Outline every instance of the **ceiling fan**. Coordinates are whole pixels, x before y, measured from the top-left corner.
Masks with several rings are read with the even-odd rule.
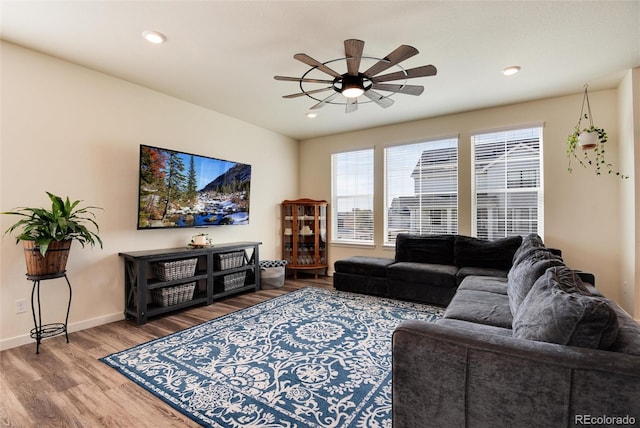
[[[319,102],[310,108],[317,109],[327,104],[344,104],[346,114],[357,110],[359,97],[364,96],[370,100],[365,102],[374,102],[385,109],[395,102],[389,97],[397,93],[417,96],[423,93],[424,87],[416,85],[406,85],[407,79],[436,75],[437,69],[433,65],[429,65],[408,69],[401,67],[399,63],[419,53],[417,49],[411,46],[405,45],[400,46],[383,58],[363,57],[364,41],[353,39],[344,40],[345,52],[345,58],[334,59],[323,63],[303,53],[294,54],[294,58],[312,67],[300,77],[274,76],[276,80],[298,82],[302,92],[283,96],[283,98],[294,98],[302,96],[307,96]],[[346,61],[347,72],[341,74],[333,69],[328,65],[342,60]],[[308,75],[314,70],[318,70],[332,77],[332,80],[326,79],[314,78]],[[302,83],[325,84],[331,85],[318,89],[306,90]],[[362,72],[358,71],[363,59],[376,61],[369,68]],[[325,98],[321,99],[312,96],[327,91],[333,91]],[[398,71],[382,75],[378,74],[394,66]],[[383,83],[397,80],[405,80],[401,83]],[[389,92],[386,96],[376,91]],[[338,98],[341,94],[345,99]]]

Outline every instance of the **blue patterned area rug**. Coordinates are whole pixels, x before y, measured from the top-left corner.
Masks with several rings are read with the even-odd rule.
[[[403,319],[437,320],[444,311],[438,307],[310,287],[305,288],[100,359],[201,425],[216,427],[391,427],[391,333]]]

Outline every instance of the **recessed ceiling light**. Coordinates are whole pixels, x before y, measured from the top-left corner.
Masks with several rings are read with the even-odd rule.
[[[513,75],[517,73],[521,70],[521,67],[519,66],[510,66],[503,69],[503,73],[505,76],[509,76]]]
[[[317,117],[317,113],[313,112],[308,112],[306,115],[307,118],[315,118]]]
[[[149,42],[155,44],[160,44],[166,42],[167,39],[165,35],[157,31],[145,30],[142,34],[143,38]]]

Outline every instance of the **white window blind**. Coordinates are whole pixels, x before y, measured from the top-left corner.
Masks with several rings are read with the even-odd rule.
[[[404,232],[426,234],[434,234],[457,233],[458,223],[457,138],[451,138],[389,147],[384,150],[385,186],[385,245],[393,245],[398,233]]]
[[[525,128],[476,135],[472,136],[473,164],[473,234],[479,238],[493,240],[509,236],[526,235],[533,232],[542,235],[543,206],[542,165],[542,127]]]
[[[332,241],[339,242],[361,244],[373,244],[374,240],[373,210],[374,192],[374,149],[368,149],[332,154]]]

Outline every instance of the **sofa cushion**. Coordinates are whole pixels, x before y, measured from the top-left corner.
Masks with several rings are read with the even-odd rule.
[[[518,262],[512,266],[508,273],[508,287],[509,303],[512,314],[515,315],[520,305],[527,295],[530,290],[538,279],[550,267],[563,265],[562,260],[553,254],[547,249],[543,247],[541,248],[532,248],[527,253],[527,257],[520,258]]]
[[[480,335],[491,334],[509,337],[512,337],[512,330],[509,328],[498,327],[492,325],[480,324],[461,320],[448,318],[442,318],[436,321],[436,323],[444,326],[458,329],[462,329],[468,332]]]
[[[396,235],[396,252],[395,257],[397,262],[409,262],[426,263],[440,265],[453,265],[454,235],[420,235],[404,233]]]
[[[469,276],[459,285],[458,290],[473,290],[490,292],[505,295],[507,295],[508,282],[506,278],[478,276]]]
[[[443,318],[448,319],[454,319],[504,328],[512,328],[513,318],[509,308],[508,299],[507,295],[486,291],[467,289],[458,289],[446,310]]]
[[[450,302],[456,292],[456,288],[448,287],[437,287],[431,286],[427,283],[413,283],[400,280],[387,279],[388,289],[388,297],[396,299],[413,301],[446,307]]]
[[[517,236],[500,239],[492,241],[484,240],[466,236],[455,235],[454,260],[455,265],[459,267],[475,267],[507,270],[511,267],[515,253],[521,245],[523,237]]]
[[[334,268],[336,272],[345,273],[356,275],[370,276],[384,278],[386,277],[386,268],[394,262],[394,260],[390,258],[371,257],[363,256],[354,256],[347,259],[339,260],[334,263]]]
[[[388,282],[386,278],[374,277],[375,276],[353,275],[348,273],[334,272],[333,277],[333,285],[336,290],[380,296],[386,297],[388,294]]]
[[[612,304],[618,319],[618,333],[615,341],[609,349],[611,351],[640,356],[640,324],[633,319],[627,312],[618,305]]]
[[[605,298],[591,295],[575,272],[565,266],[556,266],[548,269],[536,282],[523,301],[514,317],[513,324],[513,336],[519,338],[587,348],[608,349],[615,341],[618,331],[618,324],[616,312]]]
[[[387,277],[391,280],[402,281],[408,283],[413,283],[424,284],[425,287],[431,287],[454,288],[456,287],[455,275],[457,270],[456,266],[425,263],[397,262],[387,267]]]
[[[480,276],[493,277],[504,278],[506,281],[508,271],[500,269],[485,268],[477,267],[461,267],[456,274],[456,280],[459,286],[463,282],[466,277],[473,276]]]

